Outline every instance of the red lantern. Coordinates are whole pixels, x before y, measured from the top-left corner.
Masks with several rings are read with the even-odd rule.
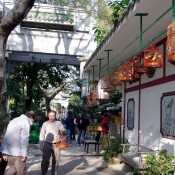
[[[156,47],[154,46],[156,45],[152,45],[152,46],[145,50],[144,53],[144,66],[148,68],[159,68],[163,66],[163,55],[160,49]]]
[[[168,61],[175,65],[175,22],[173,23],[168,26],[167,33],[167,49]]]

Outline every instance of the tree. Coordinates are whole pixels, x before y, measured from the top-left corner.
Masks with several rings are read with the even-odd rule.
[[[0,106],[5,108],[5,86],[6,82],[5,75],[5,55],[6,43],[9,36],[11,32],[26,16],[32,7],[33,7],[34,3],[35,0],[20,0],[7,15],[2,18],[0,25],[0,65],[2,81],[0,83],[0,94],[1,98],[0,102]]]
[[[99,0],[98,3],[98,25],[93,28],[95,35],[96,35],[95,40],[99,45],[102,42],[106,35],[109,31],[113,25],[115,25],[118,21],[118,19],[123,12],[128,6],[131,0],[111,0],[107,2],[104,0]]]
[[[41,109],[41,105],[44,99],[44,104],[42,105],[46,106],[47,111],[51,110],[50,109],[50,103],[51,101],[59,92],[67,90],[69,88],[73,89],[76,88],[76,84],[78,77],[79,73],[75,68],[71,66],[61,65],[57,65],[33,63],[21,63],[15,70],[13,74],[9,76],[7,83],[8,91],[8,96],[10,100],[10,106],[9,106],[12,111],[14,111],[14,115],[15,115],[19,114],[19,112],[24,112],[25,110],[34,109],[36,110]]]

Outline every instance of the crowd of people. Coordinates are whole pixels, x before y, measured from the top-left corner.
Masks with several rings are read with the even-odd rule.
[[[29,111],[10,121],[7,127],[0,149],[0,174],[3,175],[5,171],[7,163],[9,165],[9,169],[7,170],[6,175],[26,175],[26,164],[28,153],[28,147],[30,142],[35,144],[39,143],[42,153],[41,171],[41,175],[46,175],[49,167],[50,158],[52,158],[52,162],[51,173],[52,175],[56,175],[58,170],[59,163],[61,151],[61,149],[55,145],[61,141],[61,137],[59,133],[66,132],[68,137],[68,144],[71,148],[72,144],[72,140],[75,140],[75,133],[77,133],[76,141],[78,146],[84,145],[84,143],[87,127],[89,124],[89,119],[84,111],[79,118],[74,117],[72,112],[69,111],[64,123],[56,119],[56,112],[51,110],[48,114],[48,119],[44,121],[45,120],[36,120],[35,114],[33,111]],[[103,137],[108,133],[110,117],[106,112],[101,120],[100,124],[102,128]],[[75,132],[76,129],[79,132]]]

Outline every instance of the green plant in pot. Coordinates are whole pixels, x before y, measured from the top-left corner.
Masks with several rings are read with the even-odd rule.
[[[120,138],[118,137],[112,137],[111,139],[110,137],[109,144],[106,148],[105,152],[104,153],[104,160],[110,163],[116,163],[117,160],[119,163],[119,161],[120,160],[116,159],[118,154],[122,152],[122,148],[124,147],[121,146],[122,142]],[[126,140],[125,143],[127,142]]]

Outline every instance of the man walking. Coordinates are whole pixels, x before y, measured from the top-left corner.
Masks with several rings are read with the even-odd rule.
[[[56,148],[56,143],[60,142],[60,138],[59,136],[60,132],[65,131],[65,129],[61,122],[56,120],[56,112],[54,111],[50,111],[48,115],[49,120],[43,123],[40,133],[40,148],[43,153],[41,165],[41,175],[46,175],[49,165],[49,161],[52,154],[52,164],[51,175],[56,175],[58,174],[58,170],[60,155],[60,148]]]
[[[29,134],[30,129],[30,125],[34,122],[35,116],[34,112],[32,111],[30,111],[23,114],[21,116],[14,119],[8,124],[7,128],[3,141],[1,151],[3,155],[3,159],[8,162],[9,167],[10,167],[6,174],[7,175],[25,175],[26,173],[26,162],[28,154]]]

